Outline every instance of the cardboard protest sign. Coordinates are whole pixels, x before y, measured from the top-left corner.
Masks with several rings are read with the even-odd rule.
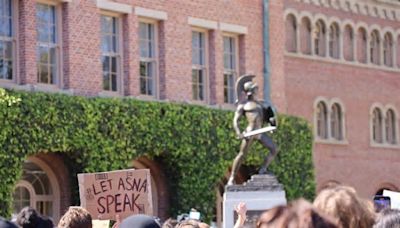
[[[109,228],[110,224],[110,220],[92,220],[92,228]]]
[[[143,214],[152,215],[153,213],[150,172],[148,169],[141,169],[137,170],[131,169],[125,170],[96,173],[88,173],[78,174],[79,189],[81,206],[87,209],[91,214],[93,218],[100,218],[104,220],[110,219],[115,221],[115,215],[119,215],[121,220],[133,214]]]

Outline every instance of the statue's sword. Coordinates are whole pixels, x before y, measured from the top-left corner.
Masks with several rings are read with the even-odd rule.
[[[272,131],[276,129],[276,127],[274,126],[270,126],[262,128],[259,129],[244,133],[243,137],[244,136],[246,138],[251,136],[260,134],[266,132]]]

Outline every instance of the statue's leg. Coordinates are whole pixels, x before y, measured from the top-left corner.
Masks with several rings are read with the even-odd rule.
[[[234,182],[235,175],[236,175],[247,153],[250,145],[252,143],[253,139],[252,138],[247,140],[245,139],[243,139],[241,143],[240,151],[235,158],[232,167],[232,171],[230,177],[228,181],[228,185],[232,185]]]
[[[276,146],[270,137],[269,138],[266,134],[262,134],[259,140],[262,144],[264,147],[268,148],[269,152],[269,153],[265,158],[262,166],[259,171],[259,174],[265,174],[267,170],[268,167],[277,154],[278,151],[277,150]]]

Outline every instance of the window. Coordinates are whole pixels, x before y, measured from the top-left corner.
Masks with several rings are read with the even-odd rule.
[[[378,30],[377,32],[376,30],[371,33],[370,48],[370,62],[374,64],[379,65],[380,63],[380,40]]]
[[[339,26],[335,23],[334,23],[330,26],[329,31],[329,56],[333,58],[338,59],[339,57],[340,48],[339,43]]]
[[[309,18],[305,17],[304,17],[301,22],[300,39],[300,43],[301,53],[310,55],[311,53],[311,23]]]
[[[326,36],[326,30],[324,22],[322,20],[318,20],[315,26],[314,34],[314,54],[318,55],[319,56],[325,56],[325,52]]]
[[[21,209],[26,206],[30,206],[36,209],[40,214],[54,218],[54,213],[53,209],[55,197],[54,198],[52,186],[49,178],[44,170],[43,170],[33,162],[28,161],[24,163],[22,177],[20,181],[17,185],[14,191],[13,196],[13,213],[14,215],[18,214]]]
[[[106,91],[110,91],[114,92],[118,91],[119,81],[118,83],[120,71],[119,66],[120,62],[119,37],[119,33],[118,18],[115,17],[102,15],[101,18],[101,41],[102,55],[103,77],[103,89]]]
[[[0,79],[4,79],[11,80],[13,79],[13,45],[12,41],[13,37],[12,24],[12,5],[11,0],[0,0],[0,58]]]
[[[341,140],[343,139],[342,132],[342,113],[341,108],[339,104],[335,103],[332,107],[330,116],[331,122],[331,137],[337,140]]]
[[[333,142],[344,141],[345,136],[344,131],[344,114],[342,106],[339,102],[319,101],[316,106],[315,121],[317,138],[321,140]]]
[[[347,25],[344,30],[344,35],[343,39],[344,41],[343,48],[343,52],[345,60],[349,61],[353,61],[354,59],[354,35],[353,30],[351,26]]]
[[[384,65],[389,67],[393,66],[393,41],[392,37],[390,33],[386,33],[384,37],[383,48]]]
[[[156,65],[157,62],[156,57],[156,51],[155,28],[155,24],[141,22],[139,25],[139,35],[140,57],[140,93],[144,95],[155,96],[156,94],[156,72],[157,74]]]
[[[194,100],[203,101],[205,100],[206,92],[205,90],[206,88],[206,33],[204,32],[192,31],[192,97]]]
[[[51,84],[56,84],[59,76],[58,69],[58,64],[59,54],[57,50],[59,45],[57,41],[58,37],[57,30],[57,22],[56,7],[53,5],[38,3],[36,7],[36,18],[37,42],[37,67],[38,83]]]
[[[224,56],[224,102],[226,103],[233,104],[235,100],[234,85],[236,79],[237,73],[237,59],[236,50],[237,50],[236,46],[237,40],[235,37],[231,37],[225,36],[224,38],[223,36]]]
[[[382,114],[380,110],[381,109],[375,108],[373,111],[372,127],[373,129],[373,141],[377,143],[383,143],[382,126]]]
[[[396,137],[397,139],[396,128],[396,118],[395,114],[393,110],[389,109],[386,113],[385,123],[386,137],[386,142],[390,144],[396,144],[397,142]]]
[[[328,114],[326,104],[323,102],[319,102],[317,106],[317,136],[322,139],[327,139],[328,137]]]
[[[357,58],[358,62],[362,63],[366,63],[367,61],[367,34],[365,29],[363,28],[359,28],[357,34]]]
[[[286,50],[289,52],[297,52],[297,25],[296,18],[292,15],[288,15],[286,19],[285,25],[286,31]]]

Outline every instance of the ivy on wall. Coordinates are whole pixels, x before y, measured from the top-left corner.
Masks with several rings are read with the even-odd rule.
[[[236,139],[232,126],[233,112],[198,106],[158,102],[148,102],[131,99],[92,98],[51,94],[18,92],[9,91],[10,95],[19,100],[11,105],[6,102],[0,103],[0,177],[2,181],[0,188],[0,216],[10,216],[13,190],[21,175],[23,163],[27,157],[40,152],[61,152],[70,160],[69,165],[72,172],[96,172],[128,168],[133,159],[142,156],[156,159],[162,163],[171,189],[171,213],[175,214],[189,211],[191,207],[196,208],[211,219],[215,205],[215,187],[223,178],[231,164],[239,148],[240,141]],[[279,129],[271,135],[279,148],[279,153],[270,168],[284,185],[288,200],[300,197],[312,199],[315,187],[312,160],[312,137],[310,128],[306,121],[295,117],[279,115]],[[245,164],[258,166],[268,151],[256,142]],[[74,174],[70,178],[77,178]]]

